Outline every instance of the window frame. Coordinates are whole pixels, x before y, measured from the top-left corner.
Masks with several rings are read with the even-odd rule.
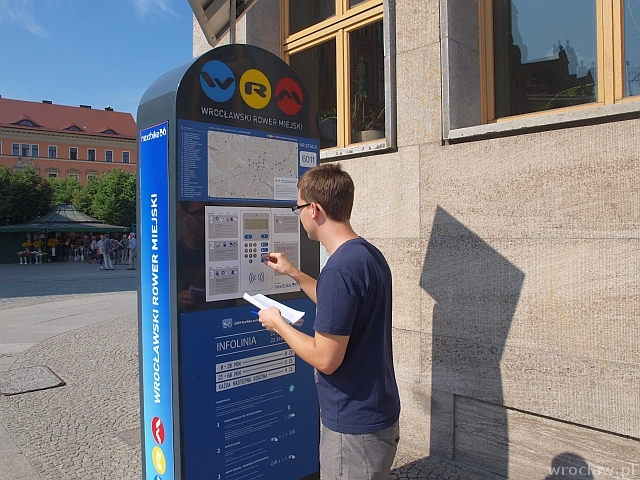
[[[48,145],[48,149],[47,158],[52,159],[57,159],[57,146],[52,145]],[[52,158],[51,154],[53,150],[53,152],[54,156]]]
[[[125,164],[129,164],[131,163],[130,159],[131,159],[130,151],[122,151],[122,161],[121,163]],[[125,155],[126,153],[127,161],[125,161],[125,160]]]
[[[105,150],[105,162],[109,163],[113,163],[113,150]]]
[[[22,144],[21,142],[20,147],[20,156],[23,157],[30,157],[31,155],[31,145],[29,144]]]
[[[635,117],[640,109],[640,95],[624,97],[623,80],[624,64],[610,57],[611,73],[605,78],[597,76],[597,82],[603,86],[605,82],[610,82],[608,98],[614,98],[615,103],[604,103],[600,97],[596,102],[501,118],[497,121],[488,122],[488,104],[495,106],[493,95],[493,83],[488,81],[488,76],[494,67],[487,68],[487,61],[493,62],[493,48],[489,49],[486,44],[493,41],[493,32],[480,28],[488,24],[492,27],[492,12],[486,8],[488,3],[492,6],[493,0],[472,0],[476,7],[469,9],[469,0],[440,0],[440,55],[444,63],[441,71],[442,87],[442,139],[448,143],[468,142],[495,136],[517,135],[531,131],[568,127],[618,119]],[[623,4],[621,0],[596,0],[599,5],[597,15],[607,15],[609,19],[618,21],[616,28],[610,21],[610,31],[614,35],[608,37],[612,43],[610,52],[618,52],[618,59],[622,59],[624,43],[623,26]],[[603,48],[603,26],[601,21],[596,27],[596,48]],[[596,60],[599,64],[598,75],[602,75],[605,68],[602,50]],[[470,99],[461,103],[460,98]]]
[[[334,157],[352,156],[379,150],[393,150],[397,148],[396,121],[395,49],[395,20],[394,3],[387,0],[368,0],[349,9],[349,0],[336,0],[336,15],[288,36],[289,28],[289,0],[284,0],[280,2],[281,13],[281,56],[289,65],[291,56],[335,38],[336,44],[336,78],[337,146],[321,149],[321,159],[330,159]],[[351,119],[350,110],[351,88],[349,76],[350,58],[349,33],[378,21],[383,21],[384,76],[385,86],[385,137],[376,141],[359,143],[351,143]]]
[[[31,144],[31,157],[34,158],[39,158],[39,144]],[[35,151],[35,156],[34,154]]]
[[[87,151],[87,161],[96,161],[96,154],[97,156],[96,149],[94,148],[88,148]],[[94,156],[93,157],[93,158],[90,157]]]
[[[12,156],[20,156],[20,143],[16,143],[12,142]]]
[[[78,147],[69,147],[69,159],[72,160],[78,160]],[[75,158],[73,158],[72,153],[72,151],[75,151]]]
[[[624,0],[594,0],[596,11],[596,64],[597,80],[596,101],[580,105],[570,106],[548,110],[504,117],[495,119],[495,92],[493,38],[493,0],[478,0],[479,47],[480,57],[480,125],[505,122],[533,117],[547,116],[580,110],[597,108],[618,103],[638,101],[638,96],[625,97],[624,78]]]

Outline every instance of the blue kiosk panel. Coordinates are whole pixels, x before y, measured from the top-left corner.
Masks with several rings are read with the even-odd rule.
[[[141,279],[139,302],[140,306],[140,357],[143,417],[142,421],[145,470],[148,479],[158,474],[165,480],[173,479],[174,467],[172,378],[171,323],[170,296],[169,233],[168,138],[168,122],[140,131],[140,196],[141,200],[140,236],[138,245]]]
[[[301,330],[312,336],[316,305],[303,294],[294,281],[274,280],[269,290],[259,257],[265,250],[282,252],[299,262],[299,268],[314,277],[319,274],[319,246],[309,240],[289,207],[296,204],[298,178],[319,162],[318,117],[314,102],[298,75],[278,57],[262,49],[246,45],[228,45],[214,49],[159,78],[145,93],[138,111],[140,165],[138,205],[141,294],[139,298],[139,320],[144,478],[158,480],[176,479],[251,480],[319,480],[319,410],[313,368],[299,359],[280,337],[262,328],[252,307],[242,297],[243,293],[263,293],[306,314]],[[211,283],[212,274],[238,273],[241,279],[237,285],[225,278]],[[246,239],[258,231],[256,241]]]
[[[182,355],[183,434],[185,479],[212,478],[222,480],[254,478],[277,479],[302,479],[317,472],[319,431],[316,392],[312,367],[298,359],[278,335],[263,329],[249,305],[204,312],[182,314],[180,334]],[[299,328],[311,334],[316,306],[309,299],[294,299],[282,302],[293,308],[305,311],[305,323]]]

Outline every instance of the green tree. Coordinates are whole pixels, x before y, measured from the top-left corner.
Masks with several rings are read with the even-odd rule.
[[[52,209],[59,205],[64,204],[72,205],[75,194],[81,189],[81,186],[75,178],[50,178],[48,180],[52,187],[53,191],[51,206]]]
[[[127,226],[136,221],[136,176],[120,169],[115,169],[100,176],[98,187],[92,202],[92,210],[95,217],[110,224]]]
[[[95,176],[89,178],[86,184],[74,192],[72,199],[72,205],[85,214],[95,217],[95,214],[92,207],[94,198],[98,191],[100,183],[100,177]]]
[[[49,182],[32,169],[27,169],[15,171],[8,167],[0,169],[0,199],[0,223],[7,225],[23,223],[43,215],[49,211],[53,190]]]
[[[13,170],[9,167],[0,167],[0,225],[9,225],[11,216],[12,206],[12,196],[11,189],[12,191],[11,183],[13,175]]]

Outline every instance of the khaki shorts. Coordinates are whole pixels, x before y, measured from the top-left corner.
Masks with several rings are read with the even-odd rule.
[[[332,431],[323,425],[321,433],[320,446],[320,464],[322,480],[387,480],[392,465],[395,457],[399,440],[399,426],[397,421],[392,427],[372,433],[362,434],[345,434]]]

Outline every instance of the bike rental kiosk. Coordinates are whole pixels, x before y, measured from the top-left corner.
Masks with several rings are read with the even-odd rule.
[[[299,360],[278,335],[264,329],[257,320],[256,308],[243,299],[243,294],[262,294],[305,313],[300,329],[311,335],[316,307],[301,291],[297,283],[265,266],[260,259],[265,252],[283,252],[306,273],[317,277],[319,269],[319,244],[309,241],[291,207],[296,204],[298,178],[319,160],[318,117],[305,86],[291,68],[276,56],[257,47],[237,44],[216,48],[159,78],[144,94],[138,110],[139,171],[138,176],[138,256],[141,281],[139,296],[139,339],[144,479],[228,480],[269,479],[288,480],[319,479],[319,411],[312,367]]]

